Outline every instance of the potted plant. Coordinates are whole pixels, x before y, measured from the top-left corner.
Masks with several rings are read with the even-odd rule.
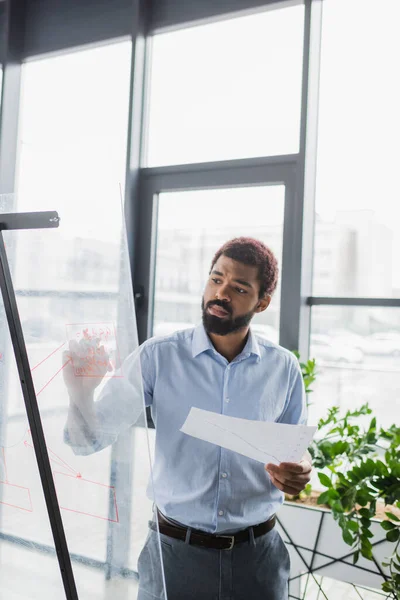
[[[304,572],[313,575],[317,573],[350,582],[376,588],[381,586],[391,599],[400,600],[400,428],[394,425],[387,429],[378,428],[370,407],[366,404],[341,416],[338,407],[330,408],[326,417],[319,421],[317,434],[309,449],[321,484],[326,490],[313,492],[310,485],[303,493],[287,502],[279,514],[279,523],[283,537],[291,549],[292,564],[291,583],[291,595]],[[307,393],[317,376],[315,359],[304,363],[300,363]],[[317,502],[318,508],[307,507],[310,498]]]

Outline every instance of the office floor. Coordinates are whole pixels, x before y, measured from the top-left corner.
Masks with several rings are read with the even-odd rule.
[[[65,596],[58,564],[53,556],[41,554],[26,549],[18,545],[2,542],[0,556],[0,567],[1,577],[0,600],[56,600],[65,600]],[[132,579],[115,579],[107,582],[103,572],[96,569],[74,564],[73,569],[80,600],[135,600],[137,596],[137,582]]]
[[[387,596],[382,592],[358,587],[356,588],[350,584],[325,577],[315,577],[315,579],[309,576],[308,583],[305,579],[301,592],[300,598],[307,600],[382,600]]]

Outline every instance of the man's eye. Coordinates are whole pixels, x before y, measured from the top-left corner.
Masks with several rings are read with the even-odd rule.
[[[241,294],[243,294],[247,293],[245,289],[241,288],[236,288],[236,291]]]
[[[220,283],[220,279],[216,278],[212,278],[212,281],[215,283]]]

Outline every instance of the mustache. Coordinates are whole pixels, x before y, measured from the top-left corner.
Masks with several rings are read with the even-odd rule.
[[[219,306],[225,310],[231,315],[232,314],[232,310],[230,305],[228,304],[230,303],[224,302],[222,301],[217,299],[217,300],[207,302],[206,308],[208,308],[214,306]]]

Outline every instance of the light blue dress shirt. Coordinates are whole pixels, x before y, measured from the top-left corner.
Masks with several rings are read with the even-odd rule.
[[[216,351],[202,325],[160,338],[151,338],[141,348],[140,359],[144,394],[146,406],[150,406],[156,429],[155,456],[153,471],[155,502],[165,516],[184,525],[212,533],[233,532],[264,521],[276,512],[283,501],[284,494],[272,484],[263,464],[215,445],[184,434],[180,430],[192,406],[222,414],[247,419],[304,425],[306,418],[305,393],[301,371],[296,357],[287,350],[250,332],[245,348],[231,363]],[[110,411],[113,386],[127,386],[127,380],[135,378],[134,368],[130,374],[128,356],[124,372],[125,380],[111,382],[104,389],[97,407],[104,426],[103,432],[110,432],[92,450],[96,451],[115,440],[118,429],[134,423],[135,417],[129,410],[129,387],[126,387],[127,408],[121,411],[120,424],[115,423],[115,411]],[[152,497],[150,484],[147,493]]]

